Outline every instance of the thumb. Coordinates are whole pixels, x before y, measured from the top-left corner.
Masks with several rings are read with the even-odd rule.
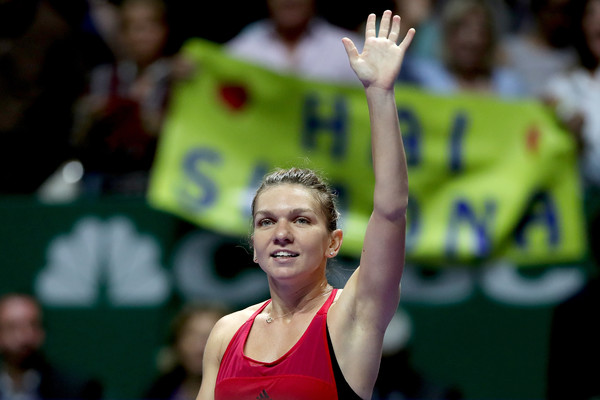
[[[358,51],[355,45],[352,40],[346,37],[345,36],[342,40],[345,49],[350,59],[351,60],[358,57],[359,55]]]

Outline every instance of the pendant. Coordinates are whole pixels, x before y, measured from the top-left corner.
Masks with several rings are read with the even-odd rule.
[[[266,322],[270,324],[271,323],[275,320],[270,316],[268,318],[267,316]]]

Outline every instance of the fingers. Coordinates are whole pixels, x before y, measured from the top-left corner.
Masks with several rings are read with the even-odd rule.
[[[371,13],[368,17],[366,25],[365,34],[365,39],[369,39],[371,37],[376,37],[376,15]]]
[[[405,50],[409,47],[412,41],[415,34],[415,30],[414,28],[410,28],[402,41],[399,46],[403,48]]]
[[[400,26],[401,20],[400,16],[392,14],[393,11],[387,10],[383,13],[378,34],[376,31],[376,17],[374,13],[368,16],[365,34],[366,38],[372,37],[387,38],[395,43],[397,42],[400,34]]]
[[[401,23],[401,17],[398,15],[393,15],[391,10],[387,10],[383,13],[378,33],[376,26],[376,15],[372,13],[368,16],[365,31],[365,40],[372,38],[386,38],[396,44],[399,38]],[[409,46],[415,34],[415,30],[412,28],[408,30],[406,35],[400,44],[405,50]],[[345,41],[344,44],[346,46]]]
[[[352,40],[346,37],[345,36],[342,40],[345,49],[347,53],[350,60],[351,60],[359,56],[358,50],[357,49],[355,45],[352,41]]]
[[[389,33],[392,14],[390,10],[386,10],[383,14],[380,25],[378,37],[380,37],[387,38]]]
[[[396,15],[394,15],[392,20],[392,24],[390,32],[388,38],[396,44],[400,33],[400,24],[401,20],[400,16]]]

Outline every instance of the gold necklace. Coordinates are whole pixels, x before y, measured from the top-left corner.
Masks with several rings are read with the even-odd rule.
[[[276,317],[272,317],[269,311],[269,314],[265,321],[266,321],[267,324],[271,324],[273,322],[278,319],[280,319],[293,314],[294,312],[292,311]],[[327,290],[319,295],[318,295],[308,301],[311,302],[316,299],[326,295],[330,294],[333,289],[333,288],[328,285],[326,286]],[[311,311],[312,307],[307,310],[307,311]],[[272,308],[272,304],[271,302],[271,306]]]

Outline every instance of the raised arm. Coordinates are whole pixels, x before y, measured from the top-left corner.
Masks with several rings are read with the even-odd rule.
[[[344,291],[349,298],[344,300],[359,325],[376,327],[382,334],[397,308],[399,300],[399,286],[404,263],[406,215],[408,200],[408,178],[406,162],[395,102],[394,87],[405,53],[415,33],[414,29],[410,29],[401,43],[397,44],[400,28],[400,18],[387,11],[383,14],[378,33],[376,30],[376,17],[372,13],[367,19],[364,49],[360,54],[350,39],[344,38],[343,42],[354,70],[364,86],[370,115],[372,155],[375,182],[374,191],[374,207],[366,232],[359,268],[351,278]]]

